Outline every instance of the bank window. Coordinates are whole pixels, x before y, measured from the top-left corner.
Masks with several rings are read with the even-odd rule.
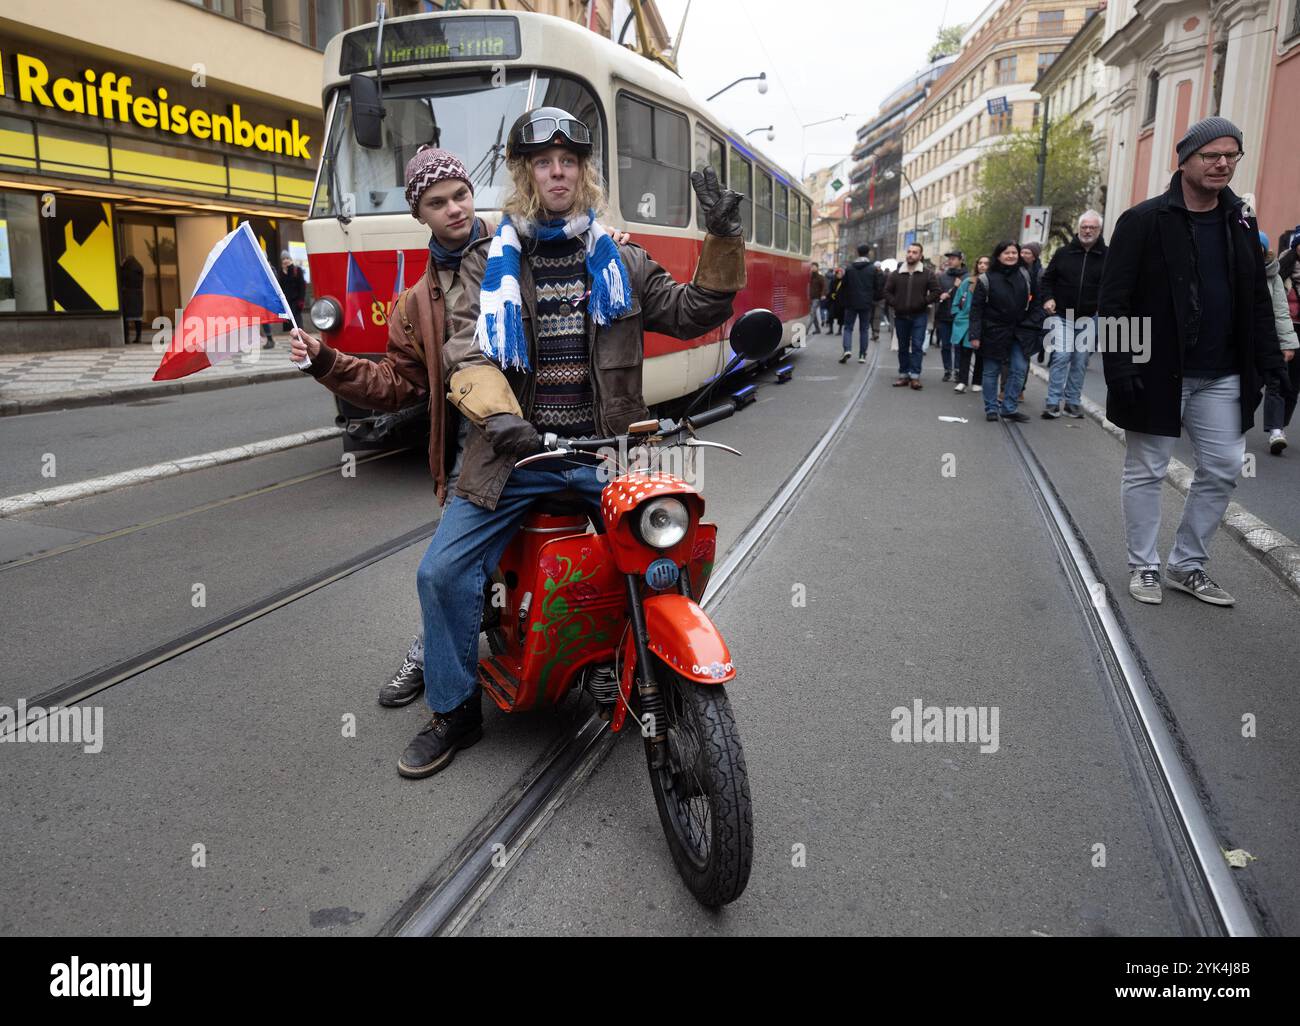
[[[753,188],[753,169],[751,163],[733,148],[730,155],[729,169],[730,187],[741,194],[740,210],[744,235],[747,239],[752,237],[754,195]]]
[[[38,159],[42,170],[58,173],[100,178],[110,178],[108,140],[106,135],[88,132],[42,123],[39,128],[37,138]]]
[[[37,166],[35,140],[32,123],[24,120],[0,116],[0,165],[14,167],[33,169]]]
[[[789,243],[789,221],[787,208],[789,192],[788,187],[778,182],[775,187],[774,220],[774,233],[773,246],[778,249],[786,249]]]
[[[689,219],[689,135],[687,119],[682,115],[620,92],[616,104],[620,207],[623,217],[628,220],[678,227],[686,226]]]
[[[772,245],[773,206],[773,181],[769,173],[759,170],[755,204],[755,244],[767,246]]]
[[[727,182],[726,171],[725,146],[721,140],[706,130],[703,126],[697,125],[695,136],[695,147],[694,170],[701,170],[706,167],[712,167],[718,177],[720,184],[725,186]],[[696,223],[698,228],[704,229],[703,211],[699,207],[697,202]]]
[[[48,309],[41,232],[37,194],[0,191],[0,313],[44,312]]]

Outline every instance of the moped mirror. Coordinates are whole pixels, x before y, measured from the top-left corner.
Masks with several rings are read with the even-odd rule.
[[[351,111],[353,131],[357,142],[365,148],[378,149],[382,147],[382,120],[386,113],[382,101],[379,84],[375,79],[360,73],[354,73],[350,78]]]
[[[734,322],[730,334],[730,344],[734,353],[746,359],[758,361],[765,359],[775,353],[781,344],[783,335],[782,322],[772,311],[765,309],[754,309],[743,314]]]

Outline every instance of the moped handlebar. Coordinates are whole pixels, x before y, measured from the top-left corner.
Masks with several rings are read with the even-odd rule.
[[[729,403],[724,404],[686,418],[691,427],[696,429],[704,427],[733,415],[736,411],[736,405]]]

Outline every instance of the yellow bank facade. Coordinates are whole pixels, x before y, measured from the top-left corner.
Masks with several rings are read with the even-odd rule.
[[[184,0],[9,0],[0,11],[0,352],[120,345],[131,336],[126,317],[140,316],[148,342],[151,322],[185,305],[211,246],[241,220],[250,221],[275,267],[283,250],[305,265],[301,227],[311,198],[322,132],[319,93],[324,35],[349,26],[344,19],[315,18],[314,4],[294,3],[294,10],[313,8],[311,17],[277,22],[275,0],[188,2]]]

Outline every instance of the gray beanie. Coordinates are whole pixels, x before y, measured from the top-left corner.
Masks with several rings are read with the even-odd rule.
[[[1203,146],[1217,138],[1230,137],[1235,139],[1240,149],[1244,149],[1243,137],[1239,128],[1227,119],[1215,115],[1201,120],[1191,126],[1176,146],[1178,161],[1180,168],[1197,151]]]
[[[290,252],[286,249],[281,252],[280,256],[281,260],[288,260],[292,261],[292,256]]]

